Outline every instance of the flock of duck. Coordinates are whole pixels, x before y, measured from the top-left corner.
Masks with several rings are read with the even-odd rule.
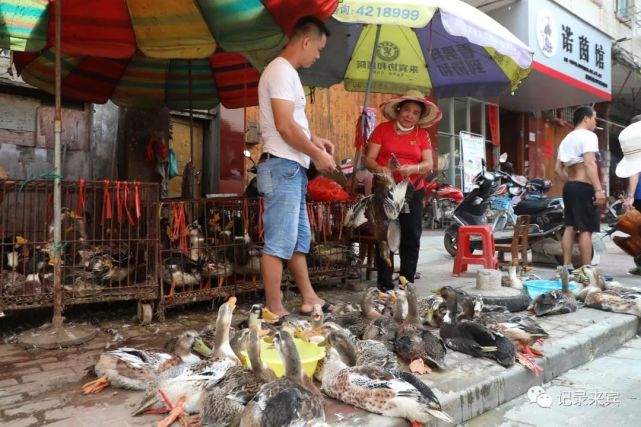
[[[609,289],[596,269],[586,267],[572,275],[561,268],[562,289],[541,294],[533,301],[528,313],[511,313],[498,306],[485,306],[482,301],[451,287],[443,287],[426,298],[418,299],[414,285],[402,279],[398,289],[383,293],[373,287],[363,294],[360,304],[338,305],[331,314],[323,314],[321,306],[315,306],[310,321],[288,316],[277,320],[259,304],[252,306],[247,319],[235,328],[230,327],[237,300],[233,297],[219,307],[215,327],[209,327],[200,333],[188,330],[175,339],[172,353],[157,353],[135,348],[122,348],[103,353],[93,369],[100,378],[82,386],[85,393],[97,392],[109,384],[114,387],[145,391],[133,415],[171,412],[162,425],[170,425],[175,419],[192,414],[198,414],[197,422],[204,426],[234,425],[251,426],[326,425],[323,395],[368,411],[386,416],[405,418],[416,426],[434,419],[453,422],[452,418],[444,412],[436,395],[417,375],[448,369],[444,359],[449,350],[492,360],[505,368],[520,363],[538,375],[541,370],[533,358],[542,356],[541,352],[531,347],[549,336],[533,317],[573,312],[577,309],[577,297],[591,307],[640,315],[641,292],[611,284]],[[325,348],[325,355],[317,364],[313,380],[304,373],[295,340],[304,340]],[[261,339],[269,342],[280,354],[286,372],[279,379],[261,358]],[[570,277],[579,280],[576,298],[569,289]],[[244,367],[240,360],[249,358],[249,367]]]

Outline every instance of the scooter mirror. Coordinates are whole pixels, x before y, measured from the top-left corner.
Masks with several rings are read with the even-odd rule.
[[[243,153],[244,157],[249,158],[251,157],[251,154],[249,150],[245,149],[244,151],[243,149]]]
[[[500,163],[505,163],[507,161],[508,155],[508,154],[504,152],[500,155],[499,160]]]
[[[493,181],[494,180],[494,176],[493,174],[489,172],[485,172],[483,175],[484,178],[489,181]]]

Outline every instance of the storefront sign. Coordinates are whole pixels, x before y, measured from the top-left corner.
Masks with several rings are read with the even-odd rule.
[[[481,172],[483,168],[482,161],[485,160],[485,140],[483,136],[466,132],[460,132],[459,137],[462,159],[461,163],[463,182],[463,191],[466,193],[472,191],[474,178],[477,174]]]
[[[529,45],[535,50],[534,61],[534,69],[538,68],[553,73],[560,79],[568,77],[578,83],[586,85],[607,96],[611,95],[611,41],[608,36],[550,0],[528,0],[528,14],[532,23],[529,29]]]

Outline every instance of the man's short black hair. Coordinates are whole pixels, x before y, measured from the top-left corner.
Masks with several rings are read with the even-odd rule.
[[[308,34],[313,32],[315,35],[320,36],[324,34],[327,38],[331,34],[326,26],[321,20],[314,16],[304,16],[298,20],[293,29],[292,33],[292,37]]]
[[[574,110],[573,117],[573,123],[574,127],[578,126],[583,120],[585,117],[590,118],[594,115],[595,111],[592,107],[588,106],[581,106]]]
[[[641,114],[635,116],[630,120],[630,124],[631,124],[641,121]]]

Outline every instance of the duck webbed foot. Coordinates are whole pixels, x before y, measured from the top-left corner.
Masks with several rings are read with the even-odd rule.
[[[518,346],[520,352],[529,356],[534,357],[539,357],[537,358],[543,357],[543,353],[538,350],[531,347],[527,344],[522,342],[517,342],[517,348]]]
[[[81,388],[83,394],[94,394],[100,392],[109,386],[110,382],[108,376],[103,376],[95,380],[85,383]]]
[[[432,372],[432,369],[425,364],[422,358],[416,358],[409,364],[409,368],[410,372],[415,373],[421,375],[428,374]]]
[[[518,363],[525,367],[525,368],[534,372],[535,376],[540,376],[544,368],[539,367],[535,362],[533,356],[519,352],[516,352],[516,358]]]

